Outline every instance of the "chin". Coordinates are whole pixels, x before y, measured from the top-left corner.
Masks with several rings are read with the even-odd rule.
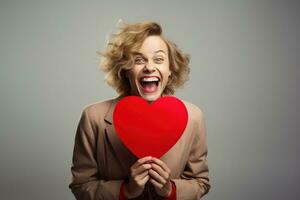
[[[145,93],[141,91],[139,91],[139,96],[140,96],[145,100],[149,102],[151,102],[155,101],[161,97],[162,93],[162,92],[159,88],[156,92],[152,93]]]
[[[156,101],[159,97],[160,98],[161,95],[155,94],[150,94],[152,95],[145,94],[147,95],[141,95],[142,98],[147,101],[150,102]]]

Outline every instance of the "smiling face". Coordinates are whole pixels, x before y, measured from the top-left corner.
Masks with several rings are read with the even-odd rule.
[[[159,98],[162,94],[167,84],[168,79],[171,74],[169,63],[168,49],[166,44],[160,36],[148,36],[143,42],[141,47],[138,52],[133,52],[134,58],[134,64],[132,68],[126,72],[126,77],[129,79],[131,91],[130,92],[131,95],[140,96],[148,102],[152,102]]]

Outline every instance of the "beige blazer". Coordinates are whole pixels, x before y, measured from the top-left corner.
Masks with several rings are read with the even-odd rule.
[[[130,175],[130,167],[134,164],[137,159],[122,143],[119,139],[115,131],[113,123],[113,112],[117,102],[123,97],[119,97],[94,103],[86,106],[83,110],[77,128],[73,153],[73,161],[71,169],[72,176],[72,180],[69,186],[77,200],[117,200],[121,183]],[[189,102],[183,101],[188,111],[188,124],[183,134],[176,144],[164,155],[160,159],[171,169],[171,179],[176,183],[176,192],[178,200],[193,200],[198,199],[209,191],[210,187],[208,175],[207,152],[206,131],[204,117],[202,111],[196,106]],[[136,199],[159,199],[155,193],[151,184],[147,184],[144,191],[143,195]]]

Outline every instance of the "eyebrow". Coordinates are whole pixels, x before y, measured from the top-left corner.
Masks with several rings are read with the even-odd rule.
[[[143,59],[148,60],[142,53],[138,52],[133,52],[131,53],[135,56],[141,56]]]
[[[143,54],[139,52],[132,52],[133,55],[139,55],[143,56]]]
[[[156,53],[161,52],[165,54],[167,54],[162,50],[158,50],[153,53]]]
[[[142,55],[140,56],[145,57],[142,53],[134,51],[134,52],[131,53],[134,55]],[[162,50],[158,50],[153,53],[157,53],[161,52],[165,54],[167,54]]]

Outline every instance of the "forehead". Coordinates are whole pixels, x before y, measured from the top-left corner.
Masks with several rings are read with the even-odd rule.
[[[166,44],[163,39],[159,36],[148,36],[143,42],[139,50],[139,52],[143,53],[144,54],[153,54],[159,50],[162,50],[166,54],[168,53],[168,49]]]

